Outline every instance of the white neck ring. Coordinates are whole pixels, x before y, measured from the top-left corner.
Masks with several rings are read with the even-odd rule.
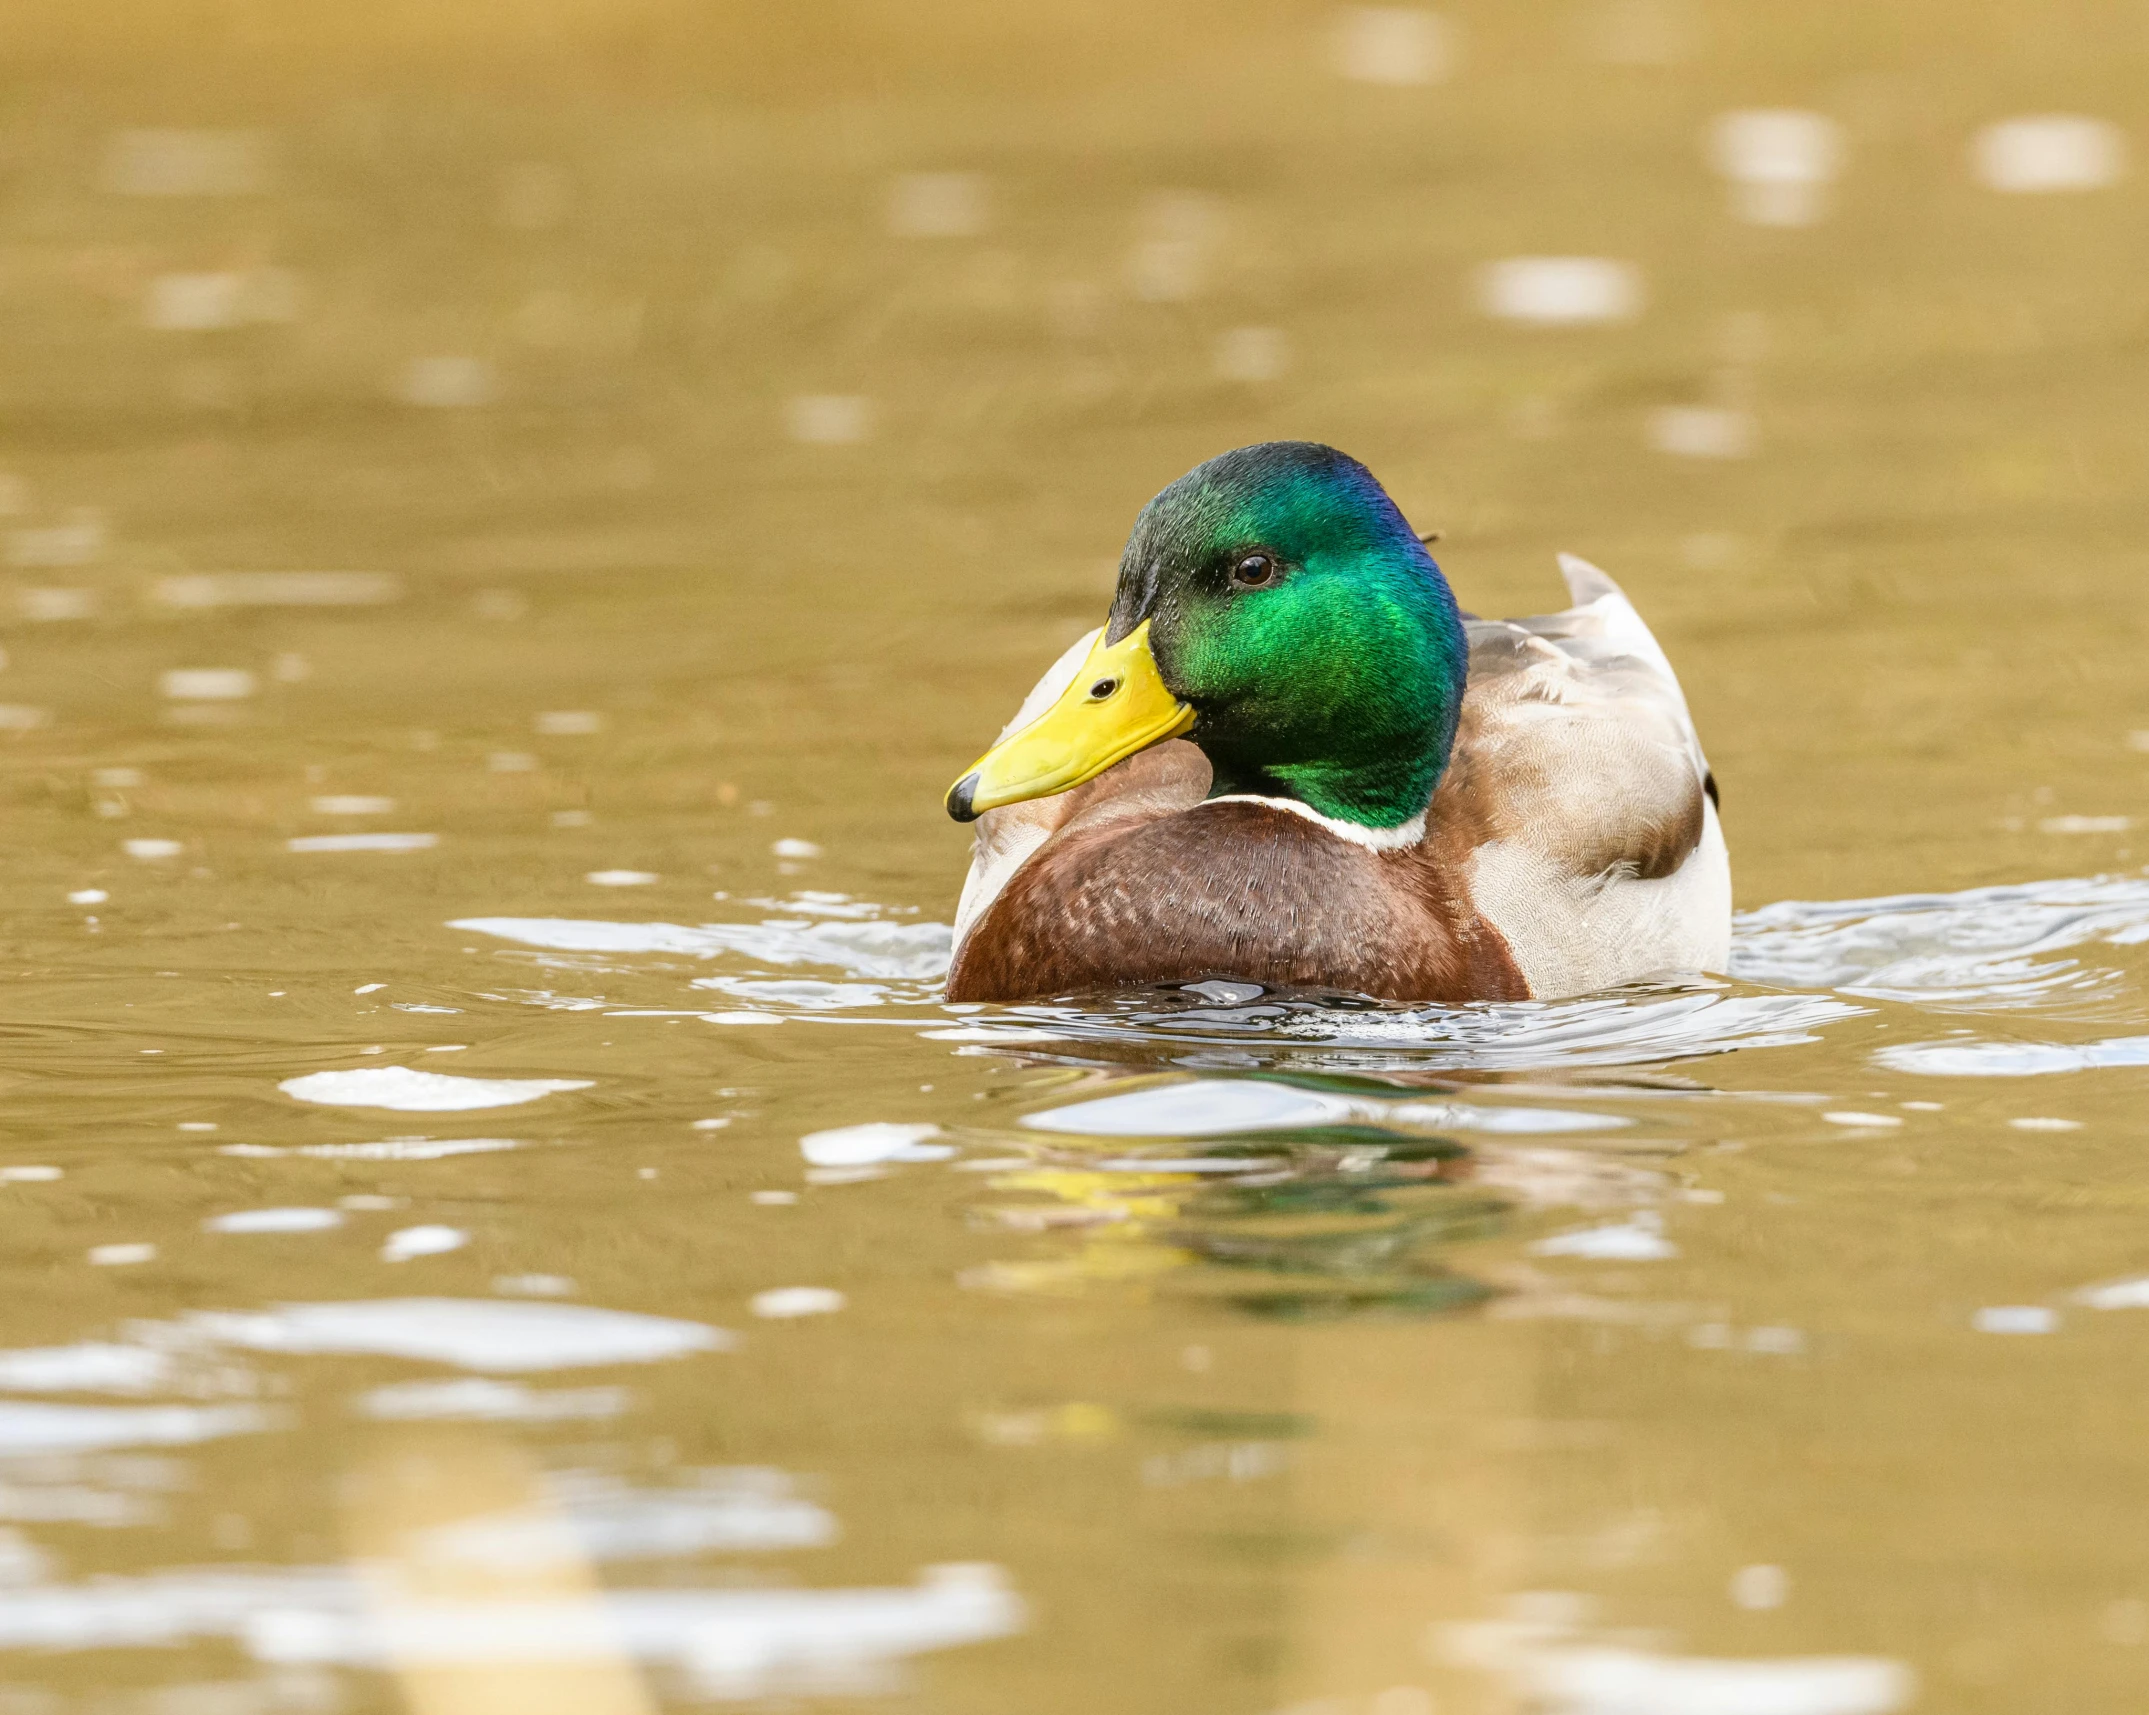
[[[1260,804],[1305,817],[1343,840],[1377,852],[1403,849],[1422,843],[1427,830],[1426,813],[1422,811],[1408,821],[1391,828],[1374,828],[1326,816],[1304,802],[1295,799],[1240,793],[1220,795],[1205,802],[1217,803],[1240,802]]]

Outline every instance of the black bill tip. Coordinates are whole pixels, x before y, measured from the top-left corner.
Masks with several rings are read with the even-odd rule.
[[[968,823],[976,820],[979,812],[974,809],[972,803],[979,781],[979,774],[974,771],[962,778],[950,789],[945,800],[948,813],[953,820],[959,823]]]

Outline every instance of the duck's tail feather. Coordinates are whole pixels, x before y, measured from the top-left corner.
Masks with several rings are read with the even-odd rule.
[[[1605,595],[1623,596],[1621,589],[1610,576],[1593,564],[1574,554],[1562,552],[1557,556],[1560,570],[1567,585],[1572,602],[1577,606],[1584,605]]]

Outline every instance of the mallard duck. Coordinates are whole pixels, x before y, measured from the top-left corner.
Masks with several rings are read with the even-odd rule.
[[[949,814],[978,828],[955,925],[950,1001],[1004,1001],[1215,978],[1441,1004],[1570,996],[1657,975],[1725,969],[1730,941],[1730,870],[1711,776],[1671,664],[1621,589],[1587,561],[1560,556],[1573,606],[1551,616],[1488,622],[1464,614],[1423,542],[1366,466],[1327,446],[1280,441],[1212,458],[1158,493],[1136,519],[1105,625],[1074,644],[1043,676],[994,745],[947,793]]]

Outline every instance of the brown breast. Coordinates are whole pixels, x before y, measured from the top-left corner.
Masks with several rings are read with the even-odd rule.
[[[1401,851],[1377,853],[1332,834],[1304,816],[1258,803],[1219,800],[1152,818],[1069,825],[1022,865],[959,948],[946,993],[954,1001],[1010,1001],[1123,986],[1224,977],[1279,987],[1321,987],[1402,1000],[1454,1003],[1527,997],[1527,988],[1497,931],[1473,915],[1452,866],[1434,841]]]

